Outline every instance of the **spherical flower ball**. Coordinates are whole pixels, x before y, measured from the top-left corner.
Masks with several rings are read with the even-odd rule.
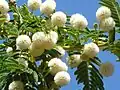
[[[32,38],[33,44],[34,42],[33,46],[37,49],[38,47],[38,49],[42,47],[41,46],[43,47],[45,45],[43,45],[46,38],[46,36],[44,32],[37,32],[33,34]]]
[[[87,55],[90,59],[91,58],[95,57],[98,52],[99,54],[99,47],[94,43],[92,42],[84,45],[83,54]]]
[[[34,10],[35,10],[39,9],[42,2],[41,0],[28,0],[27,4],[29,9]]]
[[[75,14],[73,14],[70,19],[70,22],[73,27],[79,29],[83,29],[87,27],[88,23],[87,19],[82,15],[77,13]]]
[[[12,47],[8,47],[6,50],[7,53],[9,53],[13,51],[13,48]]]
[[[60,26],[60,27],[64,26],[65,22],[66,24],[67,19],[66,14],[62,13],[64,12],[59,11],[57,12],[55,12],[51,17],[51,23],[55,26]]]
[[[48,15],[52,14],[56,7],[56,2],[53,0],[46,0],[45,2],[41,4],[40,11],[45,14]]]
[[[54,49],[58,51],[61,55],[62,56],[66,55],[65,54],[65,50],[60,46],[56,46]]]
[[[97,10],[96,14],[96,18],[101,21],[102,20],[111,16],[111,11],[108,7],[104,6],[102,6]]]
[[[7,1],[5,0],[0,0],[0,12],[3,14],[7,13],[9,10],[9,6]]]
[[[39,48],[34,47],[37,45],[33,45],[37,43],[32,43],[29,48],[30,52],[30,54],[34,57],[36,57],[42,55],[44,53],[44,49],[42,45],[40,46],[39,47]]]
[[[107,62],[102,64],[101,65],[99,69],[100,72],[103,76],[108,77],[112,75],[114,71],[114,66],[111,64],[113,63]]]
[[[108,31],[108,32],[112,30],[113,30],[113,29],[115,26],[115,22],[113,18],[111,17],[107,17],[109,18],[106,18],[100,21],[100,28],[104,31]]]
[[[57,42],[58,40],[58,34],[54,31],[50,31],[46,36],[44,44],[44,48],[47,50],[48,50],[52,49]]]
[[[68,69],[67,65],[58,58],[55,58],[51,59],[48,63],[48,67],[50,68],[50,72],[53,76],[54,75],[59,72],[62,71],[67,71]]]
[[[79,65],[82,61],[81,62],[80,55],[78,54],[74,54],[70,56],[67,62],[68,64],[71,68],[75,68],[75,67],[79,66]]]
[[[64,71],[60,71],[62,72],[59,72],[55,75],[54,80],[55,84],[59,86],[63,86],[68,84],[69,83],[71,78],[70,79],[70,75],[66,72]]]
[[[19,81],[12,81],[14,82],[10,83],[8,90],[24,90],[24,86],[23,82]]]
[[[29,36],[25,35],[19,35],[16,40],[16,46],[19,47],[20,50],[26,49],[30,47],[29,46],[31,45],[31,38],[30,40]]]

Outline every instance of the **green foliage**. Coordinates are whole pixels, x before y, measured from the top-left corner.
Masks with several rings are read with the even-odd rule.
[[[77,68],[77,69],[74,74],[76,75],[76,81],[77,79],[79,85],[79,83],[83,83],[84,87],[83,86],[83,90],[104,90],[104,86],[102,85],[104,85],[102,81],[102,77],[103,78],[101,74],[100,74],[98,69],[96,67],[97,64],[100,64],[100,62],[101,61],[97,60],[97,58],[95,59],[91,59],[91,61],[89,62],[83,61]]]
[[[70,16],[67,16],[67,20],[68,20],[65,26],[66,27],[55,27],[51,25],[50,21],[50,17],[44,16],[43,14],[39,16],[35,16],[31,11],[30,13],[26,5],[23,5],[19,7],[16,6],[11,4],[10,7],[10,11],[8,12],[13,12],[13,20],[12,20],[8,23],[0,23],[0,40],[4,42],[0,45],[0,90],[8,90],[8,87],[11,82],[15,80],[19,80],[23,82],[25,86],[25,90],[59,90],[60,86],[59,88],[54,82],[54,75],[51,75],[49,70],[48,63],[52,58],[61,58],[61,53],[54,49],[49,50],[45,50],[43,54],[37,57],[33,57],[28,49],[20,51],[21,50],[16,50],[16,39],[18,35],[25,34],[32,38],[32,36],[35,32],[40,31],[47,33],[51,30],[55,31],[58,33],[59,39],[57,43],[57,45],[59,45],[63,47],[69,55],[76,54],[81,54],[83,50],[84,44],[90,41],[95,42],[100,48],[100,49],[104,51],[104,50],[109,51],[117,56],[120,62],[120,54],[119,56],[120,48],[120,40],[115,40],[115,34],[116,32],[120,32],[119,27],[120,29],[120,8],[118,4],[115,0],[100,0],[100,4],[106,6],[110,8],[112,12],[112,16],[115,20],[117,29],[116,28],[111,32],[109,32],[109,35],[104,34],[104,32],[99,30],[96,23],[93,27],[93,29],[86,28],[83,30],[76,29],[70,26],[69,19],[70,21]],[[79,85],[81,83],[84,85],[83,90],[104,90],[104,85],[102,80],[103,78],[98,69],[100,68],[101,62],[97,57],[92,58],[88,60],[81,62],[74,73],[76,75],[76,79]],[[14,52],[6,53],[6,49],[8,47],[12,47]],[[4,18],[0,18],[0,20],[4,20]]]

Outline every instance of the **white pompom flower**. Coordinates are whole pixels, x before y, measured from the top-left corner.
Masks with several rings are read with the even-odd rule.
[[[55,26],[61,26],[59,27],[64,26],[65,22],[66,24],[67,19],[66,14],[62,13],[64,12],[59,11],[54,13],[53,14],[51,17],[51,23]]]
[[[83,54],[84,54],[90,58],[92,58],[96,56],[97,53],[98,55],[99,51],[99,47],[94,43],[92,42],[84,45]]]
[[[101,21],[102,20],[111,16],[111,11],[108,7],[104,6],[102,6],[97,10],[96,14],[96,18]]]
[[[13,48],[12,47],[8,47],[6,50],[7,53],[9,53],[13,51]]]
[[[52,49],[57,42],[58,40],[58,34],[54,31],[50,31],[46,36],[44,44],[44,48],[47,50],[48,50]]]
[[[104,31],[108,31],[108,32],[112,30],[113,30],[113,29],[115,26],[115,22],[113,18],[111,17],[107,17],[109,18],[106,18],[100,21],[100,28]]]
[[[69,74],[67,72],[63,71],[62,71],[60,72],[59,72],[55,75],[54,80],[55,84],[59,86],[63,86],[68,84],[69,83],[71,79]]]
[[[67,71],[68,69],[67,65],[58,58],[55,58],[51,59],[48,63],[48,67],[50,68],[50,72],[53,76],[54,75],[59,72],[62,71]]]
[[[9,6],[7,1],[5,0],[0,0],[0,12],[3,14],[7,13],[9,10]]]
[[[28,49],[31,44],[31,40],[29,36],[25,35],[19,35],[16,40],[16,46],[19,47],[20,50],[27,49]]]
[[[35,43],[33,42],[30,46],[29,48],[30,52],[30,54],[34,57],[36,57],[42,55],[44,53],[44,49],[43,45],[40,45],[39,48],[35,47],[37,42]],[[34,44],[35,44],[35,45],[34,46]]]
[[[82,61],[80,58],[80,55],[78,54],[74,54],[70,56],[67,62],[70,67],[73,68],[77,67]]]
[[[19,81],[12,81],[14,82],[10,83],[9,88],[8,90],[24,90],[24,86],[23,82]]]
[[[61,55],[62,56],[66,55],[65,54],[65,50],[60,46],[56,46],[54,49],[58,51]]]
[[[87,19],[82,15],[77,13],[75,14],[73,14],[70,19],[70,22],[73,27],[79,29],[83,29],[87,27],[88,23]]]
[[[46,37],[45,33],[43,32],[37,32],[33,34],[32,38],[33,44],[34,42],[33,46],[37,49],[38,47],[38,49],[42,47],[43,48],[44,48],[44,44]]]
[[[41,0],[28,0],[27,4],[29,9],[34,10],[35,10],[39,9],[42,2]]]
[[[41,4],[40,11],[45,14],[48,15],[52,14],[56,7],[56,2],[53,0],[46,0],[45,2]]]
[[[112,63],[108,62],[101,64],[101,65],[99,70],[102,75],[106,77],[112,76],[112,75],[114,71],[114,67]]]

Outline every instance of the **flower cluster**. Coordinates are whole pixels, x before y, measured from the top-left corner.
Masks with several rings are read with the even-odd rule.
[[[0,18],[4,18],[6,20],[0,20],[0,22],[9,22],[10,20],[10,15],[8,14],[9,8],[8,2],[5,0],[0,0]]]
[[[54,77],[54,82],[57,84],[55,85],[62,86],[68,84],[70,81],[70,76],[67,72],[68,69],[67,65],[58,58],[55,58],[51,59],[48,63],[48,67],[50,68],[50,72],[52,75],[56,75]]]
[[[45,0],[43,3],[42,0],[28,0],[27,5],[29,9],[33,11],[39,9],[41,13],[47,15],[45,16],[47,17],[40,21],[41,27],[43,27],[42,24],[45,23],[50,23],[50,28],[48,31],[44,29],[48,29],[49,27],[40,28],[40,31],[37,30],[37,32],[31,32],[31,34],[30,36],[28,32],[27,35],[23,34],[19,35],[18,36],[16,39],[16,49],[23,51],[23,50],[27,50],[31,55],[32,56],[36,58],[37,57],[41,55],[46,51],[53,49],[54,49],[60,53],[62,57],[63,56],[64,56],[66,52],[65,51],[61,46],[56,46],[57,42],[59,43],[58,40],[58,34],[55,29],[57,28],[58,29],[62,27],[66,27],[67,24],[69,24],[71,28],[83,30],[84,29],[88,26],[88,22],[86,18],[81,14],[78,13],[74,14],[69,18],[67,16],[64,12],[60,11],[55,11],[56,7],[56,3],[55,0]],[[47,64],[49,68],[49,71],[52,76],[54,76],[54,83],[58,86],[63,86],[69,83],[71,78],[67,71],[68,71],[68,67],[61,59],[57,58],[52,58]],[[74,54],[69,57],[67,62],[70,67],[73,68],[78,67],[82,61],[87,60],[91,58],[94,58],[99,52],[99,48],[96,43],[90,42],[92,43],[85,44],[82,50],[82,54]],[[100,28],[104,30],[104,31],[108,31],[113,30],[114,26],[115,28],[115,23],[114,19],[111,16],[111,12],[109,8],[104,6],[102,6],[97,10],[96,15],[97,18],[100,22]],[[2,0],[0,2],[0,14],[2,14],[2,18],[6,18],[6,20],[2,22],[8,22],[10,21],[10,17],[8,13],[9,9],[8,1]],[[99,70],[102,75],[107,77],[112,75],[114,70],[114,68],[112,64],[108,62],[101,65]],[[17,89],[24,90],[24,86],[22,82],[20,81],[13,81],[9,86],[9,90],[13,90]],[[19,62],[19,63],[25,66],[25,68],[28,68],[29,66],[28,61],[25,61],[22,57],[15,60]],[[9,53],[13,51],[13,49],[12,47],[8,47],[6,50],[7,53]],[[14,13],[14,17],[16,17],[18,13]],[[68,45],[70,43],[66,43],[66,41],[64,45]],[[93,67],[89,65],[88,67],[91,68]],[[70,33],[66,33],[64,34],[68,34]],[[53,30],[50,29],[53,28]]]
[[[50,69],[51,74],[55,75],[57,73],[61,71],[67,71],[68,69],[67,65],[58,58],[54,58],[50,60],[48,64],[48,66]]]
[[[40,8],[40,11],[45,14],[49,16],[50,15],[53,13],[56,7],[56,2],[53,0],[45,0],[47,1],[43,2]]]
[[[87,20],[84,16],[77,13],[78,14],[73,14],[70,19],[70,21],[71,25],[75,28],[82,29],[86,28],[88,24]]]
[[[25,49],[29,49],[28,48],[31,44],[31,40],[29,36],[25,35],[21,35],[17,37],[16,42],[16,47],[21,50]]]
[[[37,56],[41,55],[44,51],[45,49],[48,50],[52,49],[57,42],[58,38],[58,34],[56,32],[52,31],[51,31],[47,34],[46,34],[43,32],[37,32],[33,34],[32,39],[32,43],[30,37],[26,35],[19,35],[16,40],[16,45],[17,49],[23,50],[24,49],[28,49],[29,48],[32,55],[36,57]]]
[[[42,2],[41,0],[28,0],[27,4],[29,9],[34,10],[35,10],[39,9]]]
[[[104,31],[108,31],[108,33],[111,29],[112,31],[115,26],[115,22],[113,18],[111,16],[111,11],[108,7],[104,6],[102,6],[97,10],[96,15],[97,18],[100,22],[100,28],[104,30]]]
[[[66,72],[64,71],[60,71],[62,72],[59,72],[55,75],[54,80],[55,83],[59,86],[63,86],[69,83],[71,78],[70,79],[70,75]]]
[[[55,8],[56,10],[56,4],[55,0],[45,0],[42,4],[41,0],[28,0],[28,8],[32,10],[36,10],[40,8],[41,13],[42,13],[48,16],[51,16],[51,22],[54,26],[63,27],[67,21],[67,17],[66,14],[61,11],[57,11],[54,13]],[[88,23],[86,18],[82,15],[77,13],[78,14],[73,14],[70,19],[70,23],[72,26],[73,27],[79,29],[83,29],[87,27]]]

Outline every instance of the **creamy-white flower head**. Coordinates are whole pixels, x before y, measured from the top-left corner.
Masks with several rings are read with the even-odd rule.
[[[37,32],[33,34],[32,38],[33,44],[34,42],[33,46],[37,49],[38,47],[38,49],[42,47],[41,46],[43,47],[45,45],[43,45],[45,41],[46,37],[45,33],[43,32]]]
[[[31,38],[30,40],[29,36],[25,35],[19,35],[16,40],[16,46],[19,47],[20,50],[26,49],[30,47],[29,46],[31,45]]]
[[[61,55],[62,56],[66,55],[65,54],[65,50],[60,46],[56,46],[54,49],[58,51]]]
[[[74,28],[83,29],[87,27],[88,23],[87,19],[82,15],[77,13],[75,14],[73,14],[70,19],[70,22],[71,24]]]
[[[83,54],[87,55],[90,59],[91,58],[95,57],[98,52],[99,52],[99,47],[94,43],[92,42],[84,45]]]
[[[63,71],[62,71],[60,72],[59,72],[55,75],[54,80],[55,84],[59,86],[63,86],[68,84],[69,83],[71,79],[69,74],[67,72]]]
[[[28,0],[27,4],[29,9],[34,10],[35,10],[39,9],[42,2],[41,0]]]
[[[40,40],[40,41],[44,40],[45,36],[45,33],[43,32],[38,32],[34,33],[32,37],[32,41]]]
[[[67,71],[68,69],[67,65],[58,58],[55,58],[51,59],[48,63],[48,67],[50,68],[50,72],[53,76],[54,75],[59,72],[62,71]]]
[[[67,62],[70,67],[73,68],[78,66],[81,62],[80,55],[78,54],[74,54],[70,56]]]
[[[57,12],[55,12],[51,17],[51,23],[55,26],[64,26],[65,22],[66,24],[67,19],[66,14],[62,13],[64,12],[59,11]]]
[[[9,6],[7,1],[5,0],[0,0],[0,12],[3,14],[7,13],[9,10]]]
[[[13,48],[12,47],[8,47],[6,50],[7,54],[8,53],[13,51]]]
[[[58,40],[58,34],[54,31],[50,31],[46,36],[44,44],[44,48],[48,50],[52,49],[57,42]]]
[[[40,11],[45,14],[48,15],[52,14],[56,7],[56,2],[53,0],[46,0],[45,2],[41,4]]]
[[[36,43],[32,43],[29,48],[30,52],[30,54],[34,57],[40,56],[40,55],[44,53],[44,46],[42,45],[38,46],[40,47],[38,48],[35,47],[37,42]],[[35,44],[35,45],[34,46],[34,44]]]
[[[10,83],[8,90],[24,90],[24,86],[23,82],[19,81],[12,81],[14,82]]]
[[[112,76],[112,75],[114,71],[114,67],[112,63],[108,62],[101,64],[101,65],[99,70],[102,75],[106,77]]]
[[[100,21],[100,28],[104,31],[108,31],[108,33],[111,29],[112,31],[115,26],[115,22],[113,18],[111,17],[107,17],[109,18],[106,18]]]
[[[111,16],[111,12],[109,8],[105,6],[101,6],[97,11],[96,14],[96,18],[101,21],[102,20]]]

